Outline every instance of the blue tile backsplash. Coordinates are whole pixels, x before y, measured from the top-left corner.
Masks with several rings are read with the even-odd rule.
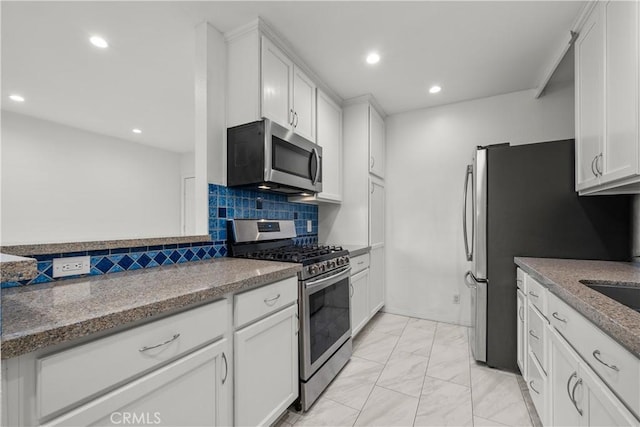
[[[317,243],[318,225],[318,206],[299,203],[290,203],[284,195],[265,193],[256,191],[231,188],[209,183],[209,232],[212,242],[206,242],[149,246],[57,254],[39,255],[31,256],[38,261],[38,276],[31,280],[16,282],[3,282],[0,287],[4,288],[42,283],[79,277],[75,276],[59,279],[53,279],[53,258],[91,255],[91,269],[89,275],[99,275],[130,270],[154,267],[226,256],[228,252],[226,223],[228,219],[236,218],[247,219],[257,218],[274,219],[290,219],[295,221],[297,237],[296,244],[304,245]],[[307,223],[310,219],[312,223],[312,231],[307,233]]]

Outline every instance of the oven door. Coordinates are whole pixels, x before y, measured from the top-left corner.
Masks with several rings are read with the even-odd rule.
[[[312,376],[314,372],[326,362],[341,345],[351,337],[350,306],[350,298],[349,291],[351,266],[307,282],[302,282],[301,315],[302,337],[300,341],[301,353],[300,366],[301,378],[306,381]]]
[[[289,186],[314,192],[322,192],[322,148],[295,134],[291,131],[269,120],[265,120],[267,140],[265,146],[265,181]]]

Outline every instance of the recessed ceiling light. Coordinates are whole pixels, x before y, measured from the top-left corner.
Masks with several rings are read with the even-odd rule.
[[[103,38],[99,36],[93,36],[88,40],[95,46],[101,48],[106,48],[109,46],[106,40]]]
[[[436,85],[434,85],[429,89],[429,93],[434,94],[438,93],[443,89],[440,86]]]
[[[380,57],[378,53],[372,52],[367,56],[366,60],[368,64],[375,64],[379,62],[380,61]]]
[[[139,129],[137,128],[133,128],[135,129],[132,129],[132,132],[137,134],[141,134],[143,132]]]
[[[24,102],[25,100],[25,98],[20,95],[17,94],[13,94],[9,96],[10,99],[16,102]]]

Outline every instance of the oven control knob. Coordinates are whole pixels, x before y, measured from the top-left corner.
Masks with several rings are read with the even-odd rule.
[[[308,270],[310,274],[314,274],[314,275],[318,273],[318,266],[316,265],[312,265],[308,267]]]
[[[328,267],[331,268],[335,268],[336,266],[336,261],[334,260],[332,260],[328,262]]]
[[[347,255],[343,257],[345,265],[346,264],[350,263],[349,262],[349,255],[348,257]]]
[[[344,257],[339,257],[337,260],[337,264],[338,266],[342,266],[344,263]]]
[[[326,268],[326,267],[325,263],[322,263],[318,265],[318,268],[320,272],[324,272]]]

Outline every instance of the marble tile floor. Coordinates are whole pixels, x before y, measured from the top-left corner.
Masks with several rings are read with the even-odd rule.
[[[351,360],[306,414],[300,414],[290,409],[273,427],[313,426],[540,426],[537,414],[529,412],[527,402],[529,397],[519,382],[518,375],[489,368],[474,361],[470,356],[468,328],[454,325],[384,313],[378,313],[354,340],[354,352]]]

